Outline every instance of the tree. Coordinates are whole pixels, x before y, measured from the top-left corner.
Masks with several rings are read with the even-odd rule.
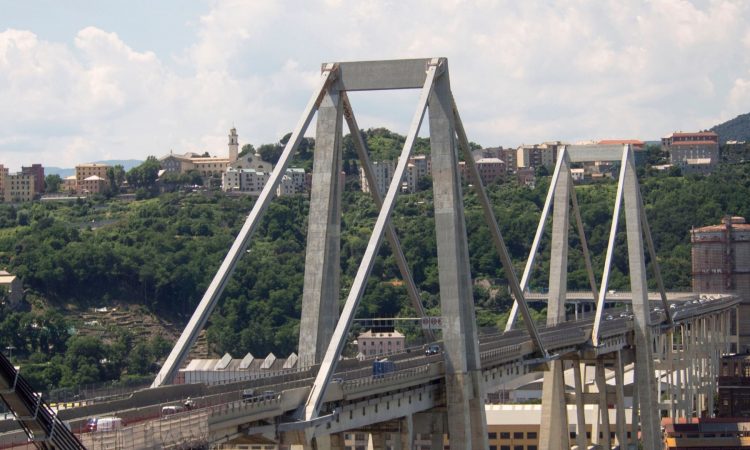
[[[244,145],[243,145],[239,154],[238,157],[241,157],[249,154],[253,154],[255,153],[255,149],[253,145],[251,144],[246,144]]]
[[[259,147],[258,151],[260,154],[262,159],[269,162],[273,164],[277,163],[280,157],[283,150],[283,146],[276,144],[264,144]]]
[[[45,191],[49,193],[54,193],[59,192],[59,188],[63,181],[59,174],[50,174],[45,177]]]
[[[153,156],[149,156],[143,163],[138,166],[134,167],[127,172],[126,178],[131,187],[143,189],[152,194],[155,194],[156,183],[161,166],[158,160]]]
[[[109,189],[111,194],[116,195],[118,194],[123,183],[125,181],[126,175],[125,171],[122,165],[116,165],[113,167],[109,167],[107,170],[107,176],[109,183]]]

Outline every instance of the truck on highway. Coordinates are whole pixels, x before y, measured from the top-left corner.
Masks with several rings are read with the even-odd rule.
[[[380,360],[376,359],[373,362],[373,369],[372,373],[374,378],[382,378],[387,374],[395,372],[396,368],[394,362],[385,358]]]

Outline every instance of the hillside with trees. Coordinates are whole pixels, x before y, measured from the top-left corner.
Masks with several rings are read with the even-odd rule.
[[[188,320],[254,203],[250,198],[228,196],[219,191],[204,190],[197,192],[174,192],[130,202],[104,198],[57,203],[31,203],[15,206],[0,204],[0,266],[22,277],[29,306],[23,311],[0,310],[0,346],[13,346],[14,361],[22,362],[22,371],[42,388],[149,376],[173,344],[162,336],[139,337],[126,327],[114,327],[82,335],[86,325],[74,317],[93,308],[135,306],[179,327]],[[209,345],[216,354],[286,355],[297,349],[309,201],[304,195],[275,198],[206,328]],[[674,291],[690,289],[690,228],[718,222],[726,214],[750,217],[750,164],[723,165],[712,176],[675,176],[643,170],[642,191],[666,286]],[[392,219],[426,308],[432,314],[440,314],[432,192],[428,189],[399,197]],[[474,292],[479,326],[503,326],[511,300],[475,194],[464,185],[467,228],[473,278],[489,281],[491,288],[477,287]],[[550,180],[542,177],[532,189],[511,181],[487,186],[502,232],[519,274],[523,269]],[[351,176],[343,200],[341,256],[342,302],[357,269],[378,212],[369,195],[354,189],[359,181]],[[360,317],[414,316],[390,249],[382,245],[359,310]],[[616,185],[608,182],[576,186],[597,277],[601,276]],[[624,226],[621,222],[614,255],[610,289],[629,290]],[[589,288],[574,226],[571,233],[569,289]],[[549,236],[545,237],[531,282],[531,289],[543,289],[549,268]],[[363,132],[371,143],[382,142],[382,155],[401,142],[397,135],[380,131]],[[145,167],[132,173],[133,184],[150,182],[153,161],[147,160]],[[357,167],[348,148],[348,164]],[[314,153],[314,142],[309,142],[307,153]]]
[[[750,113],[746,113],[738,116],[730,120],[711,128],[711,131],[716,132],[719,136],[719,142],[723,144],[727,141],[750,141]]]

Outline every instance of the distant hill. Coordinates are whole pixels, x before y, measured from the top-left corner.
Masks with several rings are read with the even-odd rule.
[[[746,113],[738,116],[735,118],[711,128],[711,131],[716,132],[719,136],[719,142],[723,144],[727,141],[750,141],[750,113]]]
[[[144,161],[140,160],[131,159],[129,160],[112,160],[96,161],[96,163],[106,164],[112,166],[118,165],[122,165],[125,171],[127,171],[132,168],[141,164]],[[63,178],[70,176],[75,174],[75,168],[63,168],[51,166],[52,167],[45,167],[45,175],[56,174]]]
[[[75,174],[75,168],[63,168],[51,166],[44,166],[45,175],[51,175],[58,174],[62,179]]]

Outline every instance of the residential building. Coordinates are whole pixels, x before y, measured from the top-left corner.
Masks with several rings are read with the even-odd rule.
[[[750,292],[750,226],[743,217],[726,216],[720,224],[691,229],[692,259],[692,283],[693,291],[699,293],[737,293],[743,300],[737,312],[742,320],[737,320],[738,341],[733,351],[743,353],[750,350]]]
[[[501,156],[497,156],[501,159],[506,162],[506,170],[510,173],[514,173],[518,170],[517,159],[517,149],[507,148],[509,149],[502,149]]]
[[[396,164],[392,161],[374,161],[372,165],[373,174],[375,179],[376,187],[381,196],[384,196],[387,190],[394,173]],[[368,183],[364,170],[360,166],[360,183],[363,192],[369,193],[371,189]]]
[[[415,192],[417,189],[417,183],[419,179],[417,167],[413,163],[409,162],[407,165],[406,171],[402,185],[402,192],[406,193],[409,192]]]
[[[564,144],[556,140],[555,142],[546,142],[542,144],[528,145],[521,145],[516,151],[516,160],[517,168],[531,168],[535,169],[539,167],[543,166],[550,170],[554,169],[556,163],[558,147]]]
[[[77,180],[75,175],[70,175],[72,176],[65,177],[62,184],[61,189],[62,192],[72,193],[76,191],[77,187]]]
[[[20,279],[16,276],[4,270],[0,270],[0,286],[5,292],[5,301],[12,307],[17,305],[23,299],[23,287]]]
[[[723,356],[721,360],[721,367],[718,379],[718,417],[750,417],[750,354],[744,353]]]
[[[9,169],[4,167],[1,163],[0,165],[0,200],[4,200],[5,181],[9,174]]]
[[[108,180],[97,175],[92,175],[77,183],[77,187],[76,189],[78,194],[87,195],[93,195],[105,192],[108,187]]]
[[[419,181],[425,177],[431,175],[431,159],[429,155],[415,155],[409,158],[407,165],[407,169],[402,184],[402,192],[414,192],[418,190]]]
[[[186,173],[194,168],[191,159],[199,157],[199,155],[194,153],[187,153],[183,155],[174,154],[170,149],[170,154],[165,156],[160,159],[160,164],[163,170],[164,170],[168,173]]]
[[[532,187],[535,185],[536,178],[534,169],[529,167],[519,167],[516,172],[516,176],[519,184]]]
[[[670,418],[662,418],[662,426],[664,433],[664,450],[685,450],[694,449],[699,450],[712,449],[727,449],[731,450],[750,449],[750,420],[733,418],[692,418],[688,420],[684,419],[676,423]]]
[[[4,176],[4,201],[10,203],[25,202],[32,201],[37,193],[34,188],[35,184],[35,177],[30,174],[25,174],[21,172]]]
[[[77,182],[76,190],[80,189],[86,179],[90,177],[95,176],[105,180],[107,179],[107,171],[110,167],[110,165],[98,163],[88,163],[84,164],[80,164],[76,166],[76,184]]]
[[[380,355],[385,355],[404,351],[405,347],[405,336],[401,333],[397,331],[375,332],[369,330],[357,336],[357,342],[359,354],[365,357]]]
[[[226,192],[233,191],[247,193],[251,195],[259,195],[270,177],[270,173],[254,170],[256,169],[239,169],[227,168],[222,174],[222,190]]]
[[[423,177],[431,175],[431,159],[430,155],[420,154],[422,155],[414,155],[409,158],[409,163],[413,165],[415,169],[415,174],[417,178],[417,181]]]
[[[662,147],[670,153],[670,161],[672,164],[685,165],[688,159],[709,159],[710,163],[708,164],[709,170],[719,162],[719,149],[718,136],[715,132],[709,131],[701,131],[703,132],[691,133],[676,132],[666,137],[662,138]]]
[[[713,164],[710,158],[688,158],[682,163],[681,170],[683,175],[694,174],[700,174],[705,175],[710,174],[715,164]]]
[[[288,168],[285,173],[277,189],[277,196],[293,195],[305,192],[305,171],[301,168]]]
[[[29,167],[22,167],[22,173],[34,176],[34,188],[36,193],[39,194],[43,193],[45,190],[45,174],[43,166],[40,164],[33,164]]]
[[[506,172],[506,166],[504,161],[496,157],[486,157],[480,159],[475,162],[478,171],[482,180],[482,183],[486,185],[494,182],[499,179],[503,178]]]

